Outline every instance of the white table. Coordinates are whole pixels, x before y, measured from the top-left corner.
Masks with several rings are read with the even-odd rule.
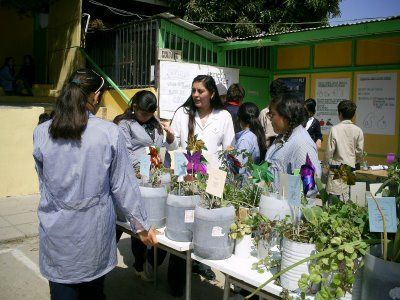
[[[158,244],[154,248],[154,261],[155,287],[157,283],[157,272],[158,268],[157,263],[157,247],[186,260],[186,283],[185,300],[191,300],[191,285],[192,263],[191,254],[193,247],[191,242],[179,242],[173,241],[168,238],[164,235],[164,227],[157,230],[163,233],[157,236]],[[125,222],[116,221],[116,224],[119,229],[132,236],[138,238],[138,236],[132,232],[131,228],[129,223]]]
[[[250,255],[246,258],[238,257],[234,255],[227,259],[223,260],[211,260],[203,259],[193,254],[192,255],[192,259],[200,262],[220,271],[225,274],[224,300],[228,299],[229,295],[230,285],[232,283],[242,288],[251,292],[271,277],[274,275],[271,272],[267,271],[261,274],[254,270],[252,270],[252,264],[259,260],[255,257]],[[280,294],[283,289],[272,282],[264,287],[258,294],[263,298],[268,299],[281,299]]]

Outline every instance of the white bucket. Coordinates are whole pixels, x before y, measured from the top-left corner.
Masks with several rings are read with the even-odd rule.
[[[145,204],[145,207],[147,212],[149,225],[150,225],[156,228],[161,228],[165,226],[166,222],[166,208],[167,192],[165,187],[156,187],[158,188],[146,187],[140,186],[140,191]]]
[[[234,252],[235,256],[237,256],[243,258],[249,258],[251,255],[253,243],[252,242],[251,236],[250,234],[246,234],[243,238],[235,240],[235,248]]]
[[[270,220],[280,220],[284,219],[286,215],[293,216],[292,212],[293,208],[291,208],[286,200],[281,200],[277,198],[277,195],[272,195],[272,194],[269,196],[261,195],[259,207],[260,214],[267,217]]]
[[[283,238],[283,246],[281,266],[282,270],[312,255],[315,251],[315,244],[303,243],[296,242]],[[280,276],[281,284],[282,287],[291,291],[295,291],[299,289],[298,285],[298,281],[302,274],[309,274],[308,265],[309,267],[309,262],[306,262],[286,272]]]

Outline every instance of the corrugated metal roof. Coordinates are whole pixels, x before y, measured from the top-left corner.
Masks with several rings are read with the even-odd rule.
[[[216,42],[224,42],[225,40],[224,38],[220,37],[209,32],[199,27],[180,18],[175,16],[175,15],[168,13],[162,13],[154,16],[151,18],[156,18],[160,17],[169,21],[170,22],[182,27],[203,37],[211,41]]]
[[[381,18],[377,18],[369,20],[351,22],[343,24],[333,25],[329,25],[321,26],[310,28],[292,30],[288,30],[280,32],[272,33],[266,33],[264,32],[257,35],[250,36],[239,38],[234,39],[235,41],[244,40],[256,39],[259,38],[275,36],[283,34],[299,32],[311,31],[316,30],[329,28],[333,28],[349,26],[359,24],[363,24],[375,22],[388,21],[386,20],[400,19],[400,16],[391,16],[389,17]],[[231,37],[229,41],[232,41]]]

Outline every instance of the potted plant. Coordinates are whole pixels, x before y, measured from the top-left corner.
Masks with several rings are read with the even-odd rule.
[[[202,258],[216,260],[229,258],[232,254],[234,245],[233,241],[229,236],[230,232],[230,228],[235,219],[235,207],[224,197],[226,196],[225,192],[229,186],[231,188],[231,183],[225,181],[224,189],[218,197],[210,194],[205,191],[202,195],[200,204],[196,205],[195,212],[194,233],[193,238],[194,254]],[[226,172],[222,170],[214,170],[226,176]],[[208,179],[209,181],[211,176],[210,174]]]
[[[193,238],[194,213],[196,205],[200,203],[200,195],[204,193],[207,167],[206,166],[206,161],[201,151],[206,149],[202,140],[197,139],[197,134],[189,140],[185,155],[186,159],[186,164],[185,169],[186,176],[173,176],[173,180],[167,200],[167,211],[166,236],[172,240],[182,242],[191,242]]]
[[[170,183],[171,179],[169,170],[163,167],[159,154],[159,149],[154,147],[149,147],[149,154],[150,163],[149,178],[138,173],[136,173],[140,183],[140,191],[145,203],[146,211],[147,211],[150,225],[156,228],[161,228],[165,226],[166,218],[166,211],[167,187]]]
[[[384,232],[383,245],[371,246],[365,257],[365,263],[363,275],[362,295],[362,299],[400,299],[400,208],[400,157],[398,160],[391,164],[388,169],[388,179],[382,185],[377,193],[383,192],[382,196],[395,197],[397,214],[397,232],[388,234],[386,227],[386,223],[383,211],[380,208],[379,204],[374,195],[371,195],[376,204],[379,211],[380,211],[383,222]]]

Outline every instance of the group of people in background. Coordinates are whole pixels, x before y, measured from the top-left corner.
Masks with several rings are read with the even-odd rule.
[[[6,95],[27,95],[32,96],[32,86],[35,81],[35,67],[33,59],[31,55],[25,55],[23,59],[23,63],[18,73],[15,70],[15,62],[13,57],[7,57],[4,62],[4,63],[0,68],[0,85],[3,89]]]
[[[76,299],[67,297],[57,298],[60,293],[68,294],[91,293],[96,295],[96,299],[102,299],[104,275],[116,265],[116,244],[122,232],[115,237],[115,207],[121,216],[130,222],[133,231],[139,233],[141,241],[132,239],[132,251],[135,257],[134,269],[136,274],[145,280],[151,279],[146,269],[146,255],[150,265],[162,263],[166,253],[160,252],[156,262],[152,261],[153,255],[149,254],[146,246],[156,244],[156,233],[148,226],[146,214],[135,177],[134,169],[138,167],[140,157],[148,146],[165,147],[169,150],[186,148],[189,138],[195,135],[204,142],[212,165],[219,166],[218,151],[233,147],[239,150],[246,150],[256,163],[267,161],[275,178],[274,189],[279,190],[280,173],[292,173],[304,164],[308,155],[315,168],[316,175],[321,176],[322,169],[318,157],[318,150],[321,146],[322,136],[318,120],[314,118],[316,103],[314,99],[298,99],[277,79],[270,84],[271,99],[268,107],[260,112],[256,104],[249,102],[242,103],[246,92],[238,83],[228,87],[225,103],[221,100],[215,80],[210,75],[200,75],[194,78],[189,98],[177,109],[171,122],[162,122],[156,118],[157,100],[153,92],[143,91],[136,93],[126,111],[114,119],[115,124],[94,117],[104,90],[104,79],[92,70],[84,69],[73,72],[57,101],[54,116],[36,128],[34,134],[34,156],[41,187],[42,196],[38,211],[40,223],[40,264],[42,274],[49,280],[52,299]],[[357,106],[347,99],[339,104],[338,112],[341,123],[332,128],[328,138],[325,162],[331,169],[344,163],[354,167],[362,152],[363,144],[362,131],[351,122]],[[185,262],[172,254],[169,261],[168,280],[172,294],[178,296],[184,293],[185,279]],[[216,276],[210,268],[200,264],[192,269],[211,281]],[[345,191],[337,189],[337,185],[328,183],[328,192],[340,195],[346,200]]]

